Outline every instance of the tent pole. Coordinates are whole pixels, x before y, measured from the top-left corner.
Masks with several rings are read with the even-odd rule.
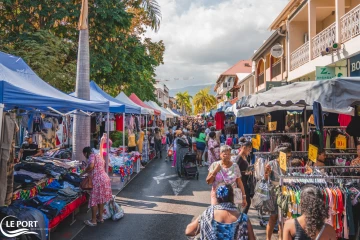
[[[305,104],[304,111],[304,129],[305,139],[305,143],[304,150],[307,151],[307,142],[308,144],[307,135],[307,130],[308,132],[307,125],[307,115],[306,110],[306,106]]]
[[[125,135],[126,131],[124,130],[126,130],[125,125],[125,111],[123,114],[123,152],[125,155]]]
[[[2,134],[2,128],[3,118],[3,114],[4,104],[0,104],[0,144],[2,140],[2,136],[1,138]]]
[[[109,159],[109,149],[110,147],[109,142],[110,136],[109,132],[110,126],[110,114],[111,113],[107,112],[107,141],[106,145],[107,147],[106,151],[107,153],[105,161],[106,160],[105,166],[106,170],[106,173],[108,173]]]

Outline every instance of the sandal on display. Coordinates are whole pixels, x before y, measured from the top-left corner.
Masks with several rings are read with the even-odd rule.
[[[91,220],[86,220],[84,221],[85,225],[92,227],[94,227],[98,225],[93,223],[92,224]]]

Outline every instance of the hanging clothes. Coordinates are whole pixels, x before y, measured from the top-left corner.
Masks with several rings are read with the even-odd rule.
[[[344,126],[347,127],[351,121],[351,119],[352,119],[350,115],[339,114],[338,121],[340,125],[340,126]]]

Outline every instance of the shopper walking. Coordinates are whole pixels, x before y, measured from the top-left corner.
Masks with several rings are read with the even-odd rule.
[[[202,156],[205,150],[206,144],[206,139],[205,128],[200,128],[197,133],[196,138],[197,157],[197,159],[199,166],[203,166],[202,163]]]
[[[297,218],[289,220],[285,222],[283,240],[337,240],[337,235],[333,227],[325,223],[325,221],[329,216],[329,208],[324,204],[323,195],[319,189],[315,186],[310,184],[302,187],[301,191],[300,200],[300,207],[303,215]]]
[[[87,166],[85,170],[80,176],[87,174],[92,178],[93,188],[91,191],[88,205],[92,212],[92,217],[90,220],[86,220],[84,223],[89,226],[93,227],[97,225],[97,221],[103,223],[103,216],[104,204],[112,199],[112,194],[110,178],[108,176],[105,171],[105,161],[98,155],[93,153],[90,147],[84,147],[83,152],[84,156],[88,159]],[[98,213],[98,218],[96,217]]]
[[[185,233],[188,236],[195,236],[200,233],[200,240],[248,240],[255,240],[255,237],[251,223],[245,213],[240,213],[234,203],[234,193],[231,185],[219,186],[216,191],[217,205],[210,206],[203,214],[187,226]]]
[[[240,151],[236,161],[239,167],[241,174],[241,179],[243,183],[246,195],[247,205],[243,210],[243,212],[247,214],[251,204],[250,189],[248,185],[249,175],[248,169],[249,165],[249,163],[247,159],[251,152],[252,148],[252,144],[251,142],[246,140],[247,139],[243,137],[239,139]]]
[[[156,157],[155,158],[161,157],[159,158],[161,159],[162,157],[162,143],[161,145],[162,136],[160,131],[159,128],[155,128],[154,140],[155,146]]]
[[[221,160],[213,163],[212,164],[209,169],[209,173],[206,179],[207,184],[212,184],[211,195],[211,204],[215,206],[217,202],[216,200],[216,196],[215,192],[218,187],[223,185],[230,184],[234,188],[239,187],[242,193],[242,207],[246,207],[247,204],[246,199],[246,195],[243,184],[241,180],[241,175],[240,170],[237,164],[232,162],[230,158],[231,158],[231,147],[225,145],[220,148],[220,156]]]
[[[279,159],[278,159],[270,161],[266,166],[265,169],[265,179],[268,180],[269,178],[273,186],[278,186],[280,181],[280,175],[283,175],[284,172],[280,169],[280,166]],[[276,202],[274,202],[275,206],[274,211],[270,213],[270,217],[268,223],[266,227],[266,240],[271,240],[272,234],[274,230],[276,223],[278,219],[278,208],[276,204]],[[291,145],[288,143],[282,143],[273,151],[277,153],[283,152],[287,155],[287,159],[289,162],[291,155]],[[280,227],[279,225],[279,232],[280,238],[281,240],[282,229],[281,225]],[[272,190],[270,194],[275,194]],[[273,199],[276,199],[275,196],[272,196]]]
[[[216,133],[213,131],[209,133],[208,150],[208,161],[210,165],[214,162],[220,160],[220,144],[217,140],[216,137]]]
[[[179,175],[182,175],[182,170],[181,166],[183,159],[185,155],[189,150],[189,146],[187,142],[186,138],[183,137],[183,133],[181,130],[177,130],[176,133],[175,146],[176,144],[176,163],[174,159],[174,166],[176,166],[176,170]]]

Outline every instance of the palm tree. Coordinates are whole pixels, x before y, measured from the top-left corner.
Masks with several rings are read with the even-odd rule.
[[[82,0],[81,13],[79,23],[79,40],[77,64],[76,87],[75,92],[75,96],[86,100],[90,100],[90,65],[89,42],[88,15],[88,0]],[[83,148],[90,145],[90,116],[76,114],[74,118],[73,141],[73,159],[80,160],[84,159],[82,152]],[[161,14],[160,7],[156,0],[142,0],[141,5],[147,14],[148,17],[152,24],[152,29],[156,31],[158,30],[160,26]]]
[[[186,110],[189,106],[190,105],[191,107],[190,99],[193,97],[189,95],[188,91],[184,91],[186,92],[178,92],[175,96],[178,106],[181,107],[182,111],[182,114],[185,114]]]
[[[90,100],[90,67],[89,44],[88,14],[88,0],[83,0],[82,2],[81,13],[79,23],[79,40],[78,51],[77,66],[76,83],[75,96],[82,99]],[[83,160],[84,158],[82,151],[83,148],[90,145],[90,117],[82,114],[83,115],[76,114],[74,118],[73,141],[73,159],[79,160]]]
[[[206,88],[201,90],[194,96],[193,101],[193,103],[195,107],[195,113],[198,113],[202,111],[206,114],[206,110],[209,110],[213,108],[216,104],[216,99],[213,95],[209,94],[210,90],[210,88]]]

